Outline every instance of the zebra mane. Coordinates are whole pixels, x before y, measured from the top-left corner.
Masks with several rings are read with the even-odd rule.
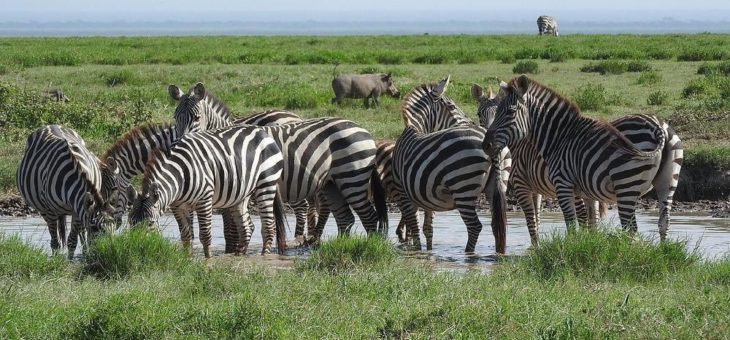
[[[427,107],[428,103],[432,101],[431,93],[438,84],[434,83],[430,84],[423,84],[412,89],[404,98],[401,105],[401,114],[405,126],[411,126],[408,117],[415,114],[421,114],[418,112]],[[463,119],[464,122],[472,122],[465,116],[463,117],[459,117],[459,119]],[[448,100],[452,100],[444,94],[442,98]]]
[[[113,157],[121,152],[131,141],[145,139],[145,135],[151,135],[158,131],[171,128],[173,124],[161,124],[145,123],[129,130],[108,149],[102,158],[104,166],[108,157]]]
[[[211,107],[215,112],[220,114],[222,118],[226,120],[230,120],[231,114],[230,110],[222,100],[217,97],[211,92],[208,90],[206,90],[206,95],[204,99],[211,105]]]
[[[87,184],[87,188],[88,192],[92,194],[94,201],[100,206],[104,205],[104,201],[102,197],[100,192],[96,188],[96,187],[90,178],[88,173],[84,169],[84,168],[71,150],[71,145],[76,143],[66,140],[66,143],[69,149],[69,154],[72,161],[75,169],[77,169],[80,178]],[[99,166],[101,166],[101,163],[95,156],[93,157]]]
[[[633,154],[642,153],[627,137],[608,121],[601,119],[597,119],[583,115],[580,109],[576,103],[552,89],[530,78],[527,92],[545,92],[549,93],[551,97],[556,98],[560,101],[569,105],[569,110],[575,115],[577,119],[590,120],[594,122],[598,128],[609,130],[611,134],[616,137],[612,143],[619,148]],[[516,88],[518,76],[509,82],[509,88]]]

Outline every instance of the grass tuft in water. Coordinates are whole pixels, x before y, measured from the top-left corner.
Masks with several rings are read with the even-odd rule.
[[[178,269],[186,267],[193,263],[186,251],[164,238],[158,233],[140,228],[128,230],[118,235],[102,235],[93,242],[83,260],[82,273],[104,279],[115,279],[124,278],[136,273],[160,270]]]
[[[396,259],[396,251],[394,247],[387,239],[377,236],[363,237],[357,236],[355,237],[339,237],[326,241],[317,249],[312,252],[310,257],[304,261],[300,262],[299,269],[318,270],[322,270],[336,273],[361,268],[368,268],[391,263]]]
[[[605,228],[597,230],[581,230],[564,235],[556,233],[544,239],[537,248],[528,253],[521,263],[525,270],[544,279],[557,279],[571,274],[583,278],[599,281],[618,282],[623,281],[644,282],[660,278],[689,268],[699,260],[699,255],[695,252],[687,252],[685,242],[669,240],[659,243],[637,235],[632,237],[620,230]]]
[[[0,277],[21,278],[32,278],[57,274],[65,270],[67,266],[67,261],[61,255],[48,256],[39,246],[30,245],[22,240],[17,236],[13,236],[0,234],[0,273]]]

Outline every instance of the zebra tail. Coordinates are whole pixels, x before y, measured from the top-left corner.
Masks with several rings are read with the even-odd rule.
[[[620,149],[635,157],[647,159],[656,157],[662,155],[666,142],[666,134],[664,128],[660,125],[656,125],[653,130],[654,130],[655,139],[657,142],[656,148],[651,151],[643,151],[639,149],[631,142],[621,133],[619,133],[620,138],[614,141]]]
[[[378,176],[377,171],[373,170],[371,176],[371,190],[375,207],[379,222],[380,230],[387,234],[388,226],[389,223],[388,218],[388,211],[386,199],[386,193],[383,184]]]
[[[491,211],[491,225],[493,234],[495,238],[495,242],[496,252],[499,254],[506,254],[506,234],[507,218],[506,213],[507,209],[506,204],[506,194],[501,188],[497,181],[501,180],[500,171],[496,171],[499,169],[493,168],[489,175],[488,184],[491,189],[492,194],[490,199]]]
[[[278,187],[274,200],[274,217],[276,230],[277,252],[278,254],[283,255],[286,248],[287,248],[286,237],[286,227],[285,223],[286,219],[284,212],[284,206]]]

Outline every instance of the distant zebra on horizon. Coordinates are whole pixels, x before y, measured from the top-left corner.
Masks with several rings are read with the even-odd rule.
[[[619,118],[610,122],[633,143],[643,149],[651,151],[657,143],[653,129],[647,126],[661,125],[665,131],[665,143],[660,168],[652,183],[658,194],[662,224],[669,224],[669,215],[683,157],[683,147],[680,139],[666,123],[654,115],[636,114]],[[524,213],[533,246],[537,246],[542,196],[555,197],[555,188],[550,181],[546,163],[532,144],[525,139],[510,147],[513,159],[513,169],[510,180],[515,197]],[[480,125],[488,129],[493,122],[501,96],[495,96],[490,87],[489,94],[485,95],[482,88],[475,83],[471,93],[477,101]],[[607,205],[601,201],[598,207],[576,196],[575,204],[578,221],[583,224],[594,225],[597,207],[600,212],[601,217],[605,217]],[[500,87],[508,85],[502,81]]]
[[[555,18],[551,16],[543,15],[538,17],[537,22],[538,29],[539,35],[550,34],[554,36],[559,36],[558,28],[558,24]]]
[[[374,162],[376,146],[371,134],[352,121],[336,118],[316,118],[282,125],[261,127],[274,139],[284,155],[284,168],[280,184],[282,199],[286,202],[299,202],[319,196],[321,189],[326,199],[327,209],[335,216],[340,234],[348,234],[355,221],[350,207],[356,212],[368,234],[380,229],[386,230],[388,225],[385,195],[382,185],[374,170]],[[175,111],[175,124],[178,136],[234,124],[225,111],[215,109],[222,106],[222,102],[206,90],[202,83],[197,83],[188,93],[184,93],[177,86],[171,85],[169,90],[172,97],[178,101],[178,106]],[[313,239],[315,241],[321,237],[326,218],[319,218]],[[372,191],[373,203],[369,198]]]
[[[476,211],[477,201],[489,183],[488,197],[492,202],[492,229],[497,253],[504,253],[506,242],[506,220],[503,204],[494,205],[495,196],[500,203],[504,201],[496,187],[504,188],[500,182],[508,177],[492,168],[492,158],[481,148],[481,141],[484,137],[485,130],[471,122],[454,102],[444,95],[451,79],[447,77],[436,84],[426,84],[416,87],[404,98],[401,110],[405,128],[395,144],[393,159],[394,177],[406,198],[400,202],[412,242],[416,249],[421,249],[415,212],[418,207],[428,211],[444,211],[457,209],[466,226],[468,235],[465,252],[473,253],[482,227]],[[433,231],[424,227],[428,250],[432,248]],[[498,159],[509,160],[506,154]],[[498,168],[505,169],[505,165]]]
[[[669,189],[672,194],[676,187],[676,181],[672,179],[676,166],[662,166],[666,163],[682,164],[681,151],[664,158],[665,146],[668,140],[667,131],[663,125],[652,119],[639,122],[641,128],[650,131],[653,136],[646,145],[638,144],[611,124],[582,115],[577,105],[553,90],[523,75],[512,80],[504,89],[505,93],[497,108],[496,116],[485,137],[483,147],[489,154],[496,155],[504,148],[527,139],[545,162],[550,182],[554,187],[567,226],[571,227],[576,219],[574,199],[580,197],[602,202],[617,202],[622,227],[628,232],[637,232],[635,209],[638,198],[650,189],[658,174],[667,171],[670,180],[657,190]],[[669,225],[668,210],[663,209],[659,224],[660,239],[665,239]],[[666,175],[660,175],[663,183]],[[681,142],[673,145],[681,147]]]
[[[102,182],[104,187],[118,186],[119,192],[128,194],[120,195],[115,205],[117,220],[120,221],[129,204],[128,197],[136,193],[131,184],[133,178],[143,173],[147,163],[157,148],[166,153],[174,142],[178,139],[174,125],[170,124],[144,124],[131,129],[115,142],[102,158],[107,166],[102,169]],[[234,120],[245,124],[262,125],[282,124],[294,121],[301,121],[300,117],[292,112],[276,110],[263,111],[265,112],[254,113],[248,116]],[[225,234],[225,253],[233,253],[237,250],[238,235]],[[300,221],[306,218],[307,204],[302,207],[294,206],[298,229]],[[223,214],[224,223],[230,223],[228,214]],[[192,224],[192,215],[187,218]]]
[[[66,215],[72,215],[72,227],[68,240],[68,257],[72,258],[77,245],[77,237],[81,236],[82,246],[86,246],[87,232],[94,234],[102,230],[112,228],[113,222],[111,214],[112,209],[101,196],[101,165],[97,157],[86,148],[84,140],[73,130],[57,125],[48,125],[37,129],[28,137],[24,156],[20,162],[16,177],[18,189],[26,204],[39,212],[47,224],[51,239],[51,248],[54,252],[66,245]]]
[[[241,242],[237,246],[236,253],[246,253],[252,233],[252,225],[242,220],[248,216],[248,203],[252,196],[257,204],[262,225],[263,255],[271,251],[275,228],[278,252],[282,255],[286,247],[284,214],[277,187],[283,168],[283,156],[275,141],[259,127],[248,125],[237,125],[187,135],[177,140],[166,153],[157,148],[146,165],[141,194],[133,198],[133,206],[130,215],[130,224],[134,225],[146,221],[156,225],[159,218],[169,206],[178,220],[182,244],[190,249],[192,238],[192,211],[196,212],[204,254],[207,259],[211,256],[211,230],[213,209],[218,208],[232,213]]]

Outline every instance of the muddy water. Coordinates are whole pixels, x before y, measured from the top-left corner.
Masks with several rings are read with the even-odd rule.
[[[404,255],[421,260],[437,269],[462,271],[468,269],[487,270],[496,263],[494,241],[486,214],[481,218],[484,225],[477,248],[477,255],[465,256],[463,252],[467,237],[466,229],[458,214],[450,212],[437,213],[434,222],[434,249],[430,252],[408,252]],[[688,249],[697,248],[705,258],[713,258],[730,253],[730,219],[719,219],[702,215],[674,214],[669,238],[687,240]],[[254,233],[248,257],[235,257],[222,254],[224,242],[220,215],[215,215],[214,219],[213,236],[213,247],[216,260],[228,262],[240,266],[248,266],[262,264],[276,268],[290,267],[295,259],[307,256],[308,250],[301,248],[297,248],[292,233],[294,226],[294,216],[288,216],[290,248],[284,256],[275,255],[261,256],[257,255],[261,248],[260,222],[254,217],[257,229]],[[39,245],[48,250],[50,241],[46,226],[40,217],[23,218],[0,216],[0,232],[19,235],[30,243]],[[509,223],[507,241],[507,252],[511,255],[521,255],[530,245],[529,237],[522,213],[514,212],[509,214]],[[554,232],[564,232],[565,228],[560,213],[543,213],[540,234],[545,235]],[[639,233],[654,237],[658,236],[657,225],[657,216],[649,213],[638,214]],[[179,235],[176,223],[171,216],[166,216],[161,219],[162,232],[169,239],[178,241]],[[325,229],[325,238],[334,236],[337,232],[334,220],[330,219]],[[400,214],[390,214],[391,226],[397,225]],[[608,220],[617,225],[618,220],[615,210],[610,213]],[[353,230],[358,234],[364,234],[364,230],[358,221]],[[194,247],[200,256],[200,247],[196,238]],[[390,237],[395,240],[394,232],[391,227]]]

